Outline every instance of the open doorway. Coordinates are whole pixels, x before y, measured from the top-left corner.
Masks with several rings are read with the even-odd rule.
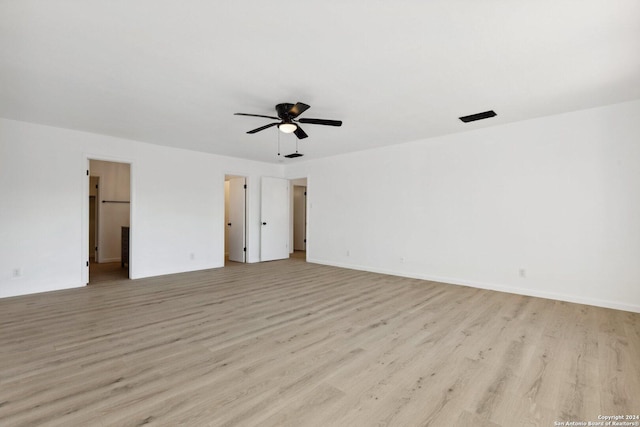
[[[291,193],[291,213],[290,236],[291,257],[294,258],[306,260],[307,246],[307,178],[301,178],[299,179],[292,179],[291,183],[293,190]]]
[[[88,252],[87,256],[89,269],[88,276],[88,284],[112,282],[129,278],[130,238],[130,218],[131,214],[130,197],[130,164],[98,160],[89,160],[89,209]]]
[[[225,264],[228,262],[233,262],[246,263],[246,177],[233,175],[225,175]]]

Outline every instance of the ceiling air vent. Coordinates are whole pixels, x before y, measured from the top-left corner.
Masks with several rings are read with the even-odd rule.
[[[496,113],[492,110],[474,114],[466,116],[460,117],[459,118],[461,121],[466,123],[489,118],[496,116]]]
[[[284,157],[288,158],[292,158],[301,157],[304,155],[302,154],[296,152],[296,153],[289,154],[284,156]]]

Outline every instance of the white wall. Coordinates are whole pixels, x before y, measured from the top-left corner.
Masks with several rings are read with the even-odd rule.
[[[640,311],[640,100],[606,107],[542,118],[400,145],[290,165],[285,172],[291,177],[308,176],[311,183],[307,257],[309,261],[420,278],[636,311]]]
[[[88,243],[88,182],[86,174],[89,159],[131,163],[131,245],[130,276],[136,278],[223,266],[224,256],[224,174],[232,173],[248,176],[248,262],[259,261],[260,199],[260,175],[282,176],[284,167],[221,156],[176,149],[89,133],[0,119],[0,193],[2,200],[0,207],[0,297],[83,286],[88,278],[84,261],[87,257]]]

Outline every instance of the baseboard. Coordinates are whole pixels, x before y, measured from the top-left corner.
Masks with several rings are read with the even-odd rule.
[[[354,264],[341,263],[332,261],[308,258],[307,262],[343,268],[382,274],[411,278],[432,281],[447,284],[457,285],[508,293],[548,299],[614,309],[619,310],[640,313],[640,305],[629,304],[620,302],[565,294],[553,292],[542,291],[525,288],[516,288],[497,284],[473,281],[456,278],[418,274],[409,274],[395,271]]]
[[[9,298],[18,298],[22,296],[62,291],[77,288],[81,288],[87,285],[84,284],[74,284],[70,285],[67,285],[53,289],[47,288],[37,288],[29,289],[20,288],[20,291],[0,289],[0,299]]]

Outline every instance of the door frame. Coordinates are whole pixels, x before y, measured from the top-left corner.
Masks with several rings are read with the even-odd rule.
[[[82,161],[82,167],[80,175],[82,192],[81,225],[81,256],[80,260],[81,274],[81,283],[89,285],[89,259],[88,255],[89,247],[89,191],[90,161],[93,160],[128,164],[130,169],[130,178],[129,182],[130,192],[129,215],[130,232],[129,255],[129,279],[137,278],[135,270],[135,259],[133,255],[135,250],[134,242],[135,240],[135,207],[135,170],[133,159],[107,156],[98,154],[84,153]],[[100,207],[100,200],[96,201]]]
[[[89,247],[88,253],[92,251],[95,262],[98,263],[99,261],[99,251],[95,249],[98,247],[99,237],[100,205],[99,201],[100,199],[100,187],[101,175],[93,175],[89,174],[89,185],[91,185],[91,178],[96,178],[97,184],[97,189],[95,198],[94,202],[95,218],[95,222],[94,239],[95,247],[93,248]],[[89,189],[89,194],[91,193],[91,189]],[[89,195],[89,200],[91,197]],[[90,217],[89,222],[90,224]],[[91,203],[91,201],[88,202]]]
[[[291,254],[297,250],[296,244],[300,243],[302,250],[306,252],[306,242],[307,238],[306,227],[306,205],[307,189],[306,185],[292,184],[292,214],[291,212],[292,220],[292,231]],[[296,201],[297,194],[300,190],[297,189],[302,189],[303,191],[301,195],[302,199],[302,203],[298,204]],[[296,224],[298,224],[302,227],[301,236],[296,233]],[[295,237],[302,238],[303,242],[299,242]],[[301,221],[298,221],[299,214],[302,213]]]
[[[244,263],[248,263],[249,249],[249,236],[248,217],[249,191],[249,176],[245,174],[231,173],[225,173],[223,176],[223,195],[226,190],[224,186],[227,179],[238,178],[243,178],[245,187],[244,198],[244,225],[243,223],[244,231]],[[222,249],[223,257],[223,266],[226,258],[226,250],[225,246],[227,231],[227,222],[224,214],[226,210],[226,201],[224,196],[223,198],[223,250]]]
[[[289,181],[292,189],[295,185],[302,185],[300,184],[294,184],[295,181],[306,180],[305,187],[306,187],[305,208],[305,262],[309,259],[310,248],[309,241],[310,229],[311,227],[310,220],[312,204],[310,200],[310,184],[311,180],[309,175],[292,178],[287,178]],[[294,250],[293,247],[294,243],[293,238],[293,190],[291,192],[291,207],[290,230],[291,254]]]

